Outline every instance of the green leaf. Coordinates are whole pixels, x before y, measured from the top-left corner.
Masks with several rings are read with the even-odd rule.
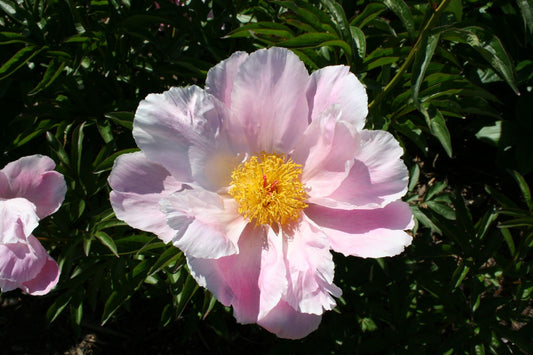
[[[529,217],[525,217],[508,220],[504,222],[501,222],[499,225],[500,228],[504,228],[525,227],[533,227],[533,216],[527,216]]]
[[[125,149],[114,153],[107,157],[101,162],[96,166],[94,167],[94,171],[95,173],[99,173],[110,170],[112,167],[115,161],[120,155],[132,153],[139,151],[139,149],[137,148],[128,148],[130,149]]]
[[[58,59],[52,59],[49,63],[46,71],[43,77],[39,83],[27,94],[30,95],[34,95],[50,86],[57,78],[63,71],[67,63]]]
[[[46,317],[49,323],[52,323],[62,312],[69,303],[72,298],[72,294],[69,292],[70,293],[65,293],[56,298],[56,299],[52,305],[48,308],[46,315]]]
[[[414,164],[411,168],[409,174],[409,180],[408,191],[413,191],[413,190],[418,183],[419,181],[420,174],[420,170],[421,170],[418,164]]]
[[[483,127],[475,134],[476,138],[480,140],[498,147],[502,134],[502,120],[498,120],[492,125]]]
[[[87,237],[83,239],[83,248],[85,256],[89,256],[91,246],[92,242],[92,237]]]
[[[82,172],[83,145],[84,135],[83,130],[87,122],[83,122],[75,128],[72,135],[71,158],[71,160],[76,169],[76,172],[78,177],[82,176],[81,172]],[[82,182],[80,179],[80,185]]]
[[[499,38],[489,33],[489,31],[483,28],[475,26],[451,29],[442,33],[442,38],[449,40],[467,44],[479,53],[509,85],[518,96],[519,94],[517,83],[515,69],[512,60],[504,48]]]
[[[428,190],[425,197],[425,201],[430,200],[436,195],[443,191],[446,187],[447,185],[445,181],[437,181],[431,185]]]
[[[45,47],[39,47],[34,45],[30,45],[22,48],[18,51],[0,67],[0,81],[8,77],[14,73],[24,65],[35,56],[45,49]]]
[[[386,6],[398,16],[411,37],[414,37],[414,31],[415,29],[413,17],[410,9],[408,5],[402,0],[382,0],[383,4]]]
[[[351,21],[349,24],[355,27],[362,28],[368,23],[378,16],[384,11],[386,10],[386,6],[380,3],[375,2],[371,2],[366,6],[364,10]]]
[[[461,263],[456,269],[452,275],[451,280],[451,284],[453,285],[453,289],[455,289],[460,286],[470,270],[470,267],[469,267],[463,263]]]
[[[452,153],[451,137],[444,118],[442,114],[439,110],[435,108],[431,106],[427,109],[421,109],[427,121],[432,134],[438,139],[448,156],[452,157]]]
[[[364,332],[372,332],[378,329],[377,325],[375,323],[371,318],[366,317],[359,320],[361,328],[361,330]]]
[[[410,120],[406,120],[405,122],[401,122],[395,120],[391,123],[395,129],[402,134],[412,141],[425,155],[428,152],[427,143],[423,130]]]
[[[134,113],[130,112],[120,111],[107,113],[106,112],[105,117],[110,119],[114,122],[123,127],[131,131],[133,128],[133,123]]]
[[[110,318],[120,307],[122,304],[130,298],[130,294],[124,292],[120,292],[116,290],[111,293],[111,294],[106,301],[105,306],[104,304],[104,309],[101,320],[103,326]]]
[[[279,37],[285,39],[292,38],[294,35],[290,28],[284,25],[271,22],[265,22],[261,21],[259,22],[249,23],[236,29],[232,31],[227,35],[223,38],[238,38],[245,37],[243,38],[253,37],[257,34],[273,36]]]
[[[425,73],[430,63],[436,48],[439,41],[439,34],[425,34],[423,37],[420,45],[418,51],[416,51],[415,58],[413,65],[411,80],[413,100],[418,109],[420,107],[419,94],[420,87],[424,78]]]
[[[48,144],[52,150],[58,158],[62,163],[68,166],[70,165],[70,160],[68,156],[68,155],[61,144],[54,135],[49,132],[46,132],[46,137]]]
[[[189,273],[186,280],[180,293],[176,297],[177,304],[176,311],[177,316],[180,317],[187,305],[190,301],[199,288],[198,284]]]
[[[177,248],[169,244],[166,249],[161,255],[151,268],[150,275],[152,275],[156,273],[163,268],[171,264],[178,259],[183,256],[183,253]]]
[[[335,33],[335,24],[329,16],[323,11],[315,6],[304,1],[295,0],[297,1],[275,1],[275,3],[292,11],[285,14],[286,22],[306,32],[328,32]],[[294,18],[290,15],[294,14]]]
[[[175,317],[175,313],[174,309],[171,304],[166,304],[161,314],[160,323],[163,327],[167,326],[174,318]]]
[[[21,6],[14,1],[0,0],[0,9],[2,10],[9,16],[16,21],[22,24],[27,25],[27,17],[30,17],[30,14]]]
[[[315,32],[313,33],[306,33],[296,37],[278,43],[279,46],[290,48],[305,48],[309,47],[312,48],[322,46],[335,46],[343,48],[347,55],[350,56],[352,55],[351,48],[347,43],[340,39],[336,35],[329,33],[323,33]]]
[[[517,3],[520,9],[521,14],[524,22],[524,26],[527,30],[528,28],[529,36],[533,36],[533,5],[531,0],[517,0]]]
[[[74,295],[70,303],[71,322],[74,326],[79,327],[81,323],[81,321],[83,317],[83,295],[84,291],[83,288],[78,288],[78,289],[74,291]]]
[[[27,36],[23,35],[22,33],[8,32],[0,32],[0,45],[19,43],[29,44],[27,41]]]
[[[526,181],[522,175],[516,171],[512,170],[508,172],[513,176],[513,177],[517,183],[522,193],[522,197],[523,197],[529,210],[533,212],[533,202],[530,189]]]
[[[508,229],[500,226],[501,230],[500,230],[503,237],[509,249],[510,254],[513,258],[515,256],[516,252],[516,248],[512,235]]]
[[[426,204],[428,208],[449,220],[455,220],[456,218],[455,210],[453,208],[446,204],[434,201],[428,201],[424,203]]]
[[[365,58],[366,54],[366,38],[364,32],[359,28],[354,26],[350,26],[350,29],[353,39],[355,42],[357,49],[358,56],[361,61]]]
[[[93,235],[117,257],[119,257],[117,247],[113,239],[106,233],[102,231],[96,231]]]
[[[348,43],[351,49],[349,52],[350,54],[347,58],[350,63],[352,53],[355,53],[354,43],[350,29],[350,25],[346,17],[346,15],[341,5],[333,0],[321,0],[320,2],[326,7],[331,14],[334,22],[337,26],[338,33],[344,41],[344,42]]]

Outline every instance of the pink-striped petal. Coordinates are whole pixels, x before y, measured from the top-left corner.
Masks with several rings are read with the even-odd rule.
[[[150,94],[140,103],[135,115],[133,133],[136,142],[148,159],[161,165],[173,175],[175,179],[184,182],[193,182],[202,183],[204,179],[203,169],[208,158],[217,148],[217,138],[219,134],[221,123],[221,118],[214,101],[215,99],[197,86],[193,86],[186,88],[172,88],[162,94]]]
[[[358,135],[354,132],[352,127],[339,120],[340,113],[336,107],[332,107],[313,120],[304,133],[295,148],[292,158],[303,166],[302,179],[311,198],[327,196],[334,192],[346,178],[353,163],[353,157],[359,145]]]
[[[29,235],[26,239],[16,243],[12,243],[0,244],[0,286],[4,292],[20,287],[25,282],[31,281],[37,277],[45,265],[49,257],[45,250],[39,242],[33,235]]]
[[[26,199],[22,198],[14,198],[6,200],[0,200],[0,244],[25,242],[27,238],[38,225],[39,218],[36,213],[36,208],[34,204]]]
[[[54,259],[47,255],[41,255],[40,258],[44,259],[45,263],[38,274],[32,279],[23,283],[20,287],[23,291],[31,295],[44,295],[50,292],[57,283],[59,279],[59,269],[58,265]],[[35,243],[39,243],[37,239]],[[46,251],[43,252],[46,254]]]
[[[66,191],[66,186],[63,175],[53,170],[55,168],[55,164],[53,160],[46,156],[38,155],[34,155],[21,158],[13,162],[8,163],[1,171],[9,181],[9,188],[6,187],[4,178],[0,179],[0,185],[5,185],[0,189],[2,198],[7,198],[22,197],[32,202],[36,207],[36,212],[39,218],[43,218],[55,212],[60,206],[64,198]]]
[[[340,119],[350,123],[353,127],[359,131],[363,129],[368,111],[366,90],[353,73],[349,72],[349,67],[345,66],[328,66],[314,72],[311,76],[307,90],[307,99],[309,103],[311,120],[318,118],[323,112],[327,110],[333,105],[337,105],[340,107],[341,115]]]
[[[289,283],[287,294],[284,299],[292,307],[299,312],[320,315],[326,310],[334,309],[336,302],[332,296],[339,297],[343,292],[333,284],[334,270],[334,264],[329,248],[329,241],[324,232],[314,225],[304,216],[296,229],[292,231],[291,235],[286,235],[284,239],[285,260],[287,267]]]
[[[228,59],[224,60],[209,70],[207,75],[205,89],[207,92],[215,97],[220,101],[229,109],[231,109],[231,97],[233,88],[233,84],[239,68],[244,61],[248,58],[248,53],[244,52],[234,52]]]
[[[348,255],[377,258],[396,255],[402,252],[404,248],[411,244],[412,237],[403,231],[413,227],[413,219],[412,212],[408,204],[402,201],[395,201],[382,208],[362,210],[337,210],[311,204],[305,211],[306,215],[318,225],[328,237],[332,250]]]
[[[160,201],[161,212],[165,213],[168,226],[174,230],[172,241],[173,245],[179,248],[188,256],[199,258],[215,259],[234,254],[238,252],[238,240],[247,223],[237,211],[237,202],[232,199],[224,199],[215,193],[200,189],[185,189],[164,198]]]
[[[307,126],[308,110],[305,93],[309,75],[302,61],[294,54],[286,49],[277,48],[259,50],[251,54],[240,65],[233,84],[231,100],[231,126],[240,126],[244,132],[249,146],[249,153],[268,152],[289,152]]]
[[[400,198],[407,192],[408,177],[408,170],[400,158],[403,154],[403,150],[395,138],[389,133],[385,131],[375,131],[363,130],[361,134],[360,148],[355,155],[355,161],[347,177],[337,189],[331,195],[324,198],[311,198],[310,202],[333,208],[343,209],[366,208],[382,207]]]
[[[286,302],[282,300],[263,317],[256,322],[269,331],[281,338],[294,339],[299,339],[306,336],[318,328],[321,321],[321,315],[298,312]]]
[[[170,242],[176,232],[166,224],[166,215],[160,209],[159,203],[162,198],[182,189],[183,185],[178,181],[162,166],[147,159],[141,151],[136,153],[126,154],[118,156],[108,180],[113,190],[110,194],[110,201],[117,218],[124,221],[134,228],[154,233],[165,242]]]
[[[260,290],[258,282],[261,269],[261,257],[263,250],[263,246],[266,241],[266,230],[261,227],[255,228],[249,223],[238,240],[239,253],[217,259],[202,259],[190,257],[187,258],[190,271],[200,286],[206,287],[221,303],[227,306],[233,306],[234,314],[237,321],[241,323],[256,323],[260,309]]]

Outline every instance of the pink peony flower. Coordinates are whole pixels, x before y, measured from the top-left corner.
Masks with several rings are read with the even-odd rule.
[[[138,107],[134,121],[133,135],[141,152],[119,156],[109,178],[112,205],[117,216],[133,227],[157,234],[162,241],[170,242],[184,252],[192,275],[200,285],[210,290],[221,303],[232,306],[238,323],[256,323],[283,338],[302,338],[317,328],[324,311],[334,308],[341,291],[334,283],[334,265],[330,249],[349,255],[374,258],[396,255],[411,243],[412,238],[403,230],[412,228],[412,213],[408,205],[400,200],[407,190],[408,172],[400,158],[404,151],[389,132],[364,130],[367,102],[366,90],[346,66],[326,67],[309,75],[304,65],[294,53],[282,48],[261,49],[251,54],[238,52],[208,71],[205,91],[199,87],[173,88],[162,94],[150,94]]]
[[[48,156],[34,155],[21,158],[6,165],[0,172],[0,288],[3,293],[18,288],[32,295],[45,295],[58,283],[59,271],[57,263],[49,256],[41,244],[31,233],[37,227],[39,220],[53,213],[61,206],[66,190],[66,185],[62,174],[54,171],[55,164]]]

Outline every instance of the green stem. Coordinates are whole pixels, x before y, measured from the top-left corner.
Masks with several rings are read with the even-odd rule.
[[[369,105],[369,111],[382,100],[390,90],[397,85],[406,69],[410,66],[422,42],[423,37],[426,32],[433,27],[435,23],[448,5],[452,0],[443,0],[441,3],[433,13],[423,28],[420,32],[417,39],[415,43],[411,49],[406,59],[393,78]]]

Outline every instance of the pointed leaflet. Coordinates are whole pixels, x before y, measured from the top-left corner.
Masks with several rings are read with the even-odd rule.
[[[424,34],[421,44],[418,50],[415,55],[415,59],[413,65],[411,80],[413,100],[418,109],[419,107],[420,109],[419,94],[420,87],[424,78],[425,73],[430,63],[439,40],[439,34],[438,33],[434,34]]]
[[[510,57],[499,38],[493,35],[487,30],[481,27],[472,26],[461,28],[456,28],[443,32],[442,38],[455,42],[463,43],[469,45],[480,54],[509,85],[518,96],[519,93],[514,66]]]

